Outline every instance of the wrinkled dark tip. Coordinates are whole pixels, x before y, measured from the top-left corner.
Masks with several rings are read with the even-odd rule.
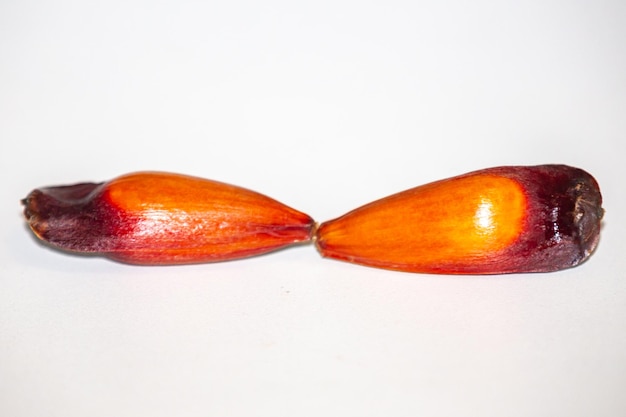
[[[24,215],[30,228],[37,237],[51,245],[70,250],[83,250],[84,240],[80,233],[85,234],[85,230],[94,225],[89,220],[90,212],[83,209],[88,205],[94,194],[98,192],[101,184],[89,183],[83,183],[75,185],[43,188],[34,190],[25,198],[20,201],[24,206]]]
[[[602,206],[602,197],[598,183],[591,174],[581,169],[562,165],[550,165],[544,167],[544,179],[542,192],[548,208],[551,214],[547,216],[546,230],[547,244],[555,250],[550,257],[556,265],[561,254],[563,265],[574,266],[586,261],[599,244],[601,224],[604,213]]]
[[[43,196],[42,192],[38,189],[31,191],[27,197],[21,200],[21,202],[24,206],[24,214],[29,223],[32,228],[33,225],[33,219],[39,216],[39,208],[41,204],[41,197]]]
[[[95,192],[99,190],[99,187],[104,183],[82,183],[68,186],[59,186],[47,187],[33,190],[27,197],[20,201],[25,207],[25,214],[27,219],[35,214],[39,214],[45,217],[52,214],[56,214],[59,210],[68,208],[84,202]]]
[[[599,241],[601,223],[605,212],[602,206],[602,197],[597,183],[593,177],[587,173],[583,171],[576,183],[569,191],[573,194],[574,202],[573,215],[574,225],[577,231],[580,248],[586,258],[594,251]]]

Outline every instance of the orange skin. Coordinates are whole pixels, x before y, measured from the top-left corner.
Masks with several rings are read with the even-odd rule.
[[[35,234],[52,246],[75,252],[100,254],[125,263],[148,265],[167,265],[231,260],[265,253],[293,244],[310,240],[314,222],[309,216],[261,194],[239,187],[205,179],[169,173],[144,172],[126,175],[102,184],[80,184],[62,187],[51,187],[35,190],[24,200],[26,217]]]
[[[153,172],[129,174],[105,183],[88,183],[35,189],[23,200],[25,216],[35,235],[50,246],[71,252],[97,254],[128,263],[146,265],[164,265],[222,261],[258,255],[312,239],[323,256],[375,267],[412,272],[459,274],[490,274],[552,271],[574,266],[586,260],[598,245],[603,211],[600,190],[594,178],[583,170],[562,165],[545,165],[532,167],[503,167],[487,169],[432,183],[390,196],[356,209],[339,218],[321,224],[317,229],[311,217],[268,197],[240,187],[183,175]]]
[[[316,245],[323,256],[375,267],[411,272],[459,274],[494,274],[520,272],[546,272],[573,266],[585,260],[597,245],[602,214],[600,193],[595,180],[584,171],[559,164],[535,167],[503,167],[484,170],[414,188],[371,203],[352,211],[337,219],[322,223],[316,233]]]

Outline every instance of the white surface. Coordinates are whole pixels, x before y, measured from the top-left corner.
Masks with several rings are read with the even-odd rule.
[[[626,133],[626,9],[622,1],[431,2],[409,1],[225,2],[155,1],[40,1],[0,2],[0,272],[0,415],[5,416],[554,416],[626,416],[626,249],[624,140]],[[589,170],[601,183],[607,214],[598,252],[583,266],[558,273],[494,277],[459,277],[403,274],[321,259],[312,247],[300,247],[253,259],[220,264],[179,267],[130,267],[104,260],[72,257],[39,246],[25,227],[19,202],[34,187],[110,178],[126,172],[152,168],[192,174],[253,188],[325,221],[371,200],[426,182],[490,166],[563,162]]]

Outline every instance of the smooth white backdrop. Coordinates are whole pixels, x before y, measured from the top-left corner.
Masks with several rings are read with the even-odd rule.
[[[626,5],[620,1],[309,1],[50,1],[0,2],[0,391],[0,415],[5,416],[466,416],[622,416],[626,414],[626,293],[624,163],[626,121]],[[148,169],[175,171],[233,183],[265,193],[324,221],[377,198],[424,183],[492,165],[565,163],[589,170],[601,184],[607,210],[600,247],[590,260],[578,268],[551,274],[481,277],[432,276],[383,271],[323,259],[308,245],[244,261],[180,267],[131,267],[100,259],[69,256],[38,245],[25,226],[18,201],[36,186],[105,180],[127,172]]]

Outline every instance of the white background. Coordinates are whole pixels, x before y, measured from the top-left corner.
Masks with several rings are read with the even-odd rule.
[[[626,4],[622,1],[288,1],[0,1],[0,416],[64,416],[626,416],[626,220],[624,145],[626,134]],[[483,277],[434,276],[385,271],[322,259],[311,246],[298,247],[243,261],[179,267],[132,267],[101,259],[70,256],[39,246],[26,227],[19,202],[33,187],[109,179],[127,172],[148,169],[174,171],[229,182],[265,193],[322,221],[383,196],[431,181],[493,165],[565,163],[589,170],[601,184],[607,210],[600,247],[588,262],[571,270],[548,274]]]

